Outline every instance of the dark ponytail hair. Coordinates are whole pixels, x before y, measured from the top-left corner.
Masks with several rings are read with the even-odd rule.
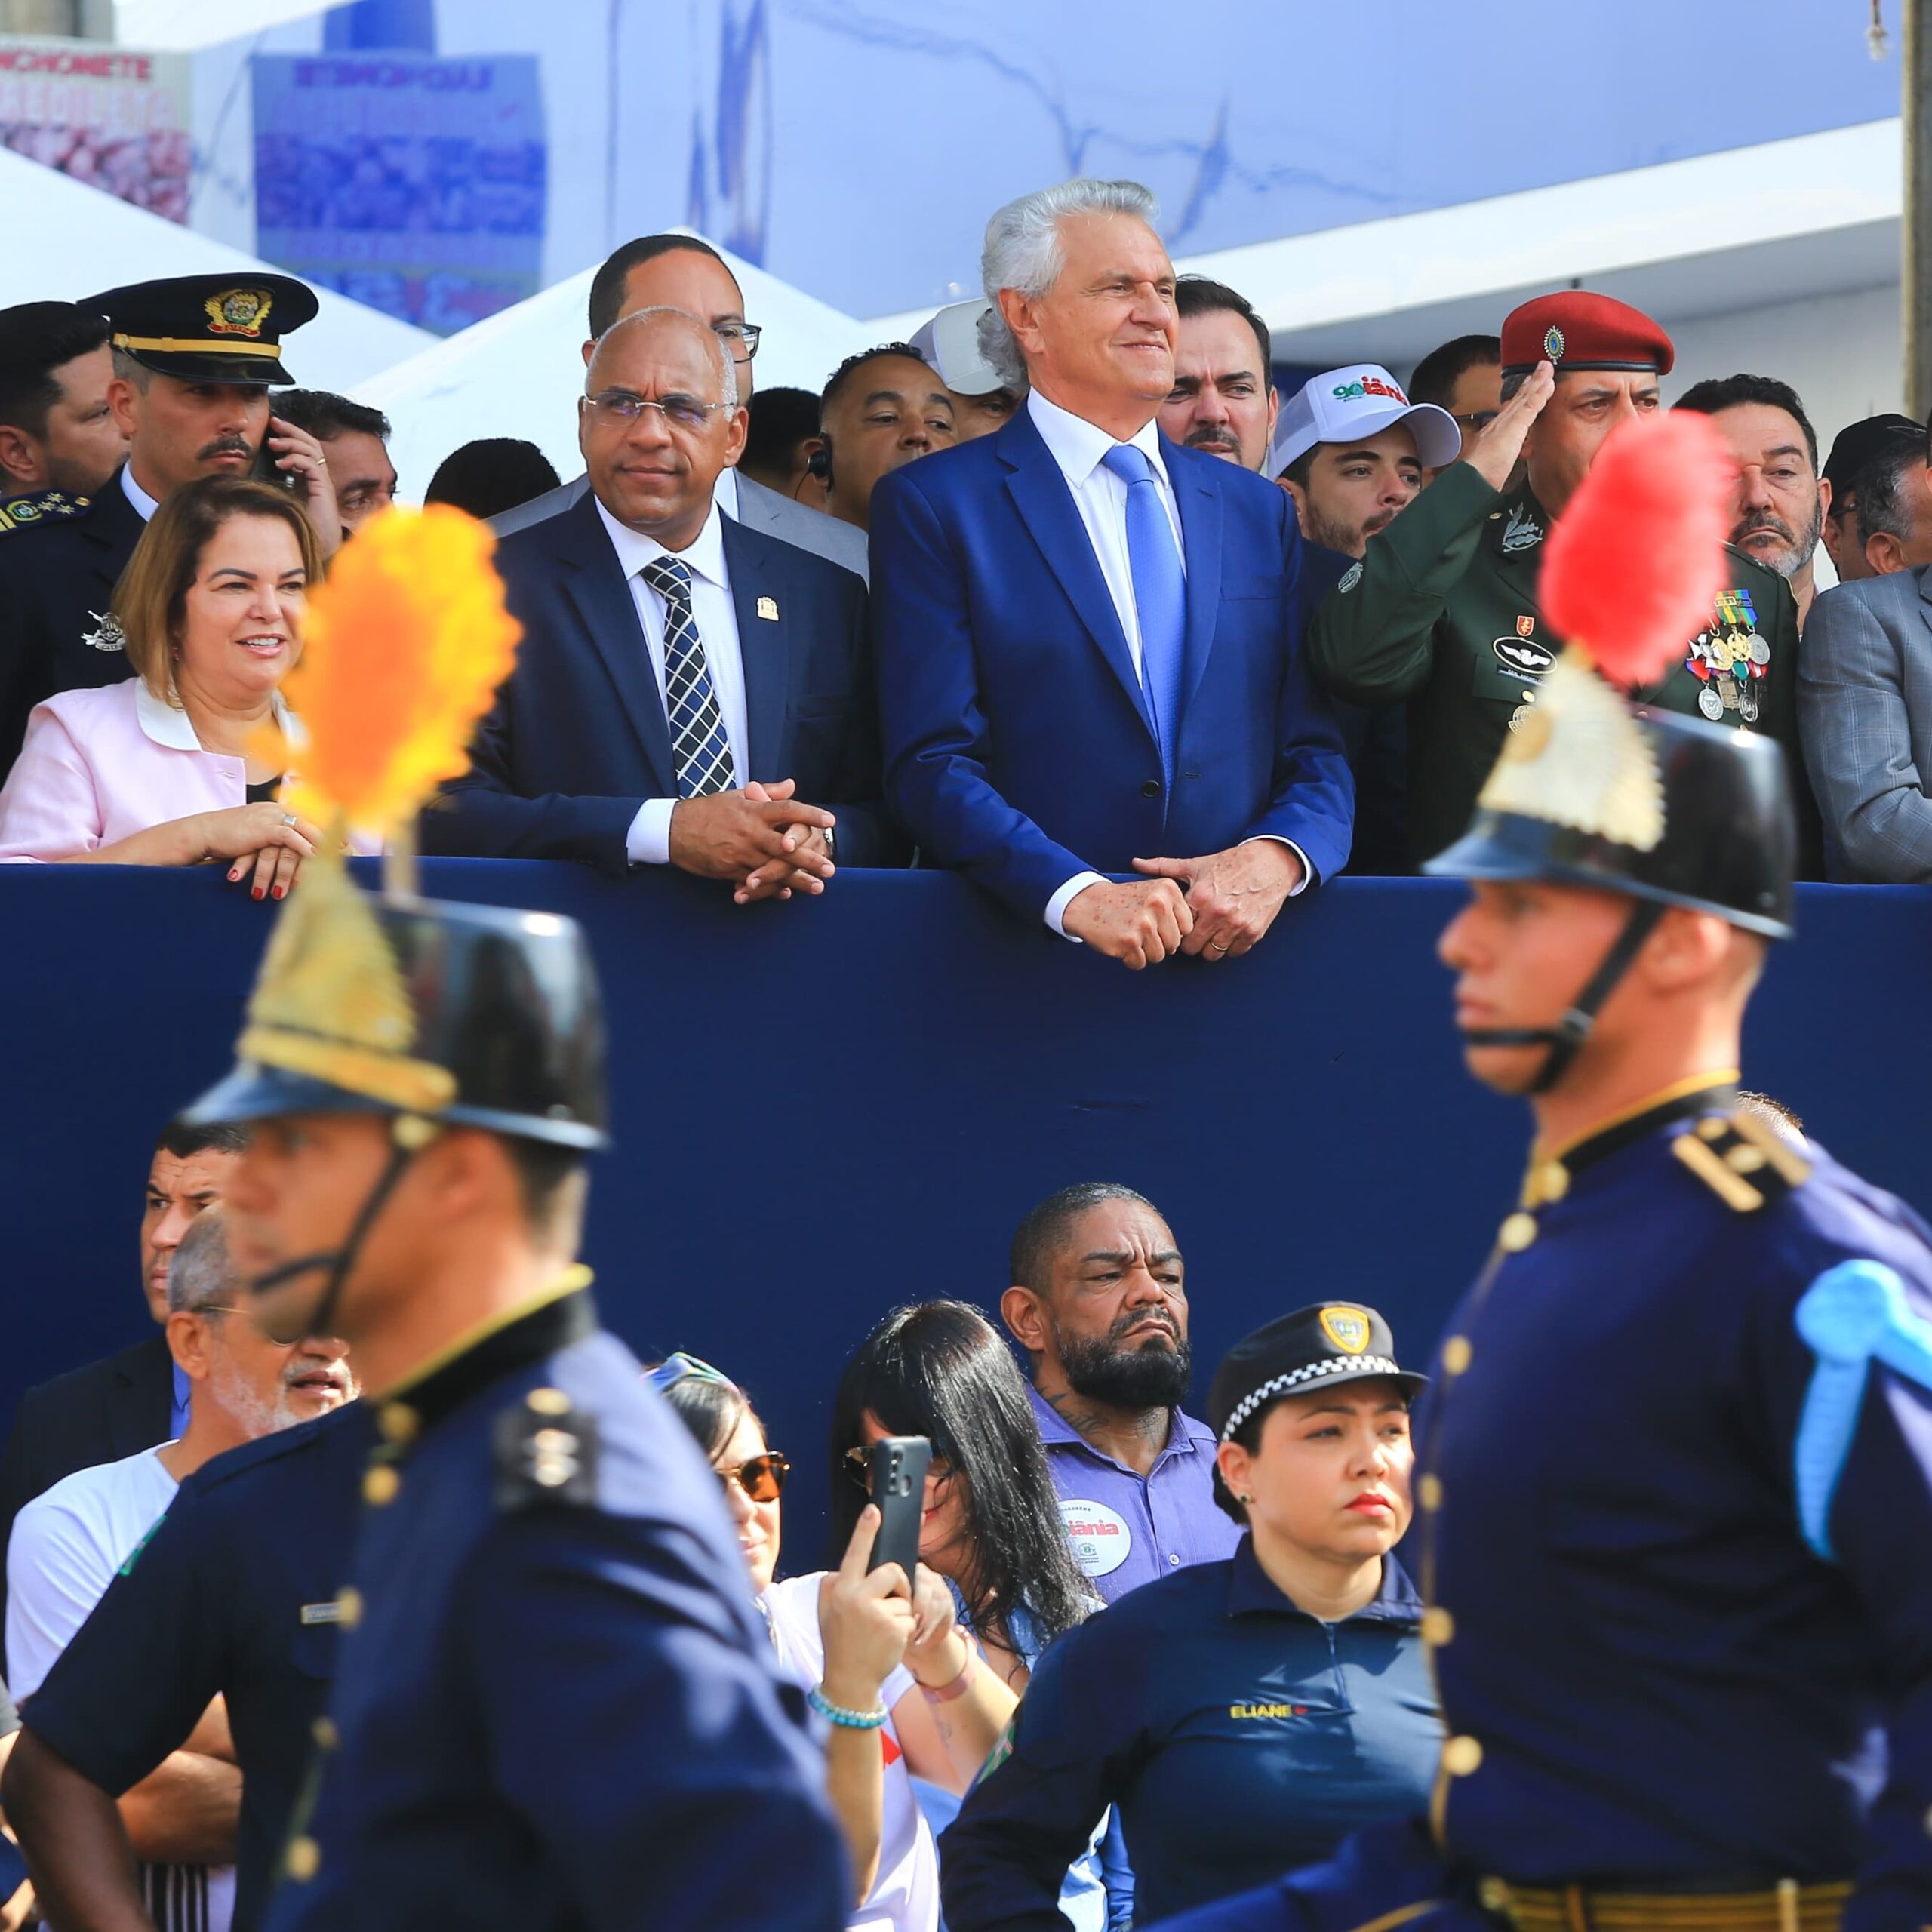
[[[743,1417],[756,1417],[747,1397],[736,1385],[705,1377],[685,1375],[660,1392],[664,1400],[692,1435],[708,1461],[715,1463]]]
[[[888,1434],[925,1436],[963,1486],[968,1560],[959,1585],[975,1634],[1005,1629],[1014,1611],[1024,1606],[1049,1640],[1084,1620],[1091,1606],[1082,1576],[1074,1561],[1023,1380],[1007,1345],[978,1309],[955,1300],[938,1300],[895,1309],[872,1331],[845,1368],[835,1395],[831,1433],[831,1564],[840,1561],[866,1498],[844,1461],[847,1450],[865,1443],[863,1417],[869,1412]]]

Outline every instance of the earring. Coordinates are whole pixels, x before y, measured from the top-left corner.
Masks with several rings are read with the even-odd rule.
[[[1244,1507],[1251,1504],[1253,1500],[1251,1495],[1244,1493],[1238,1495],[1237,1500]]]

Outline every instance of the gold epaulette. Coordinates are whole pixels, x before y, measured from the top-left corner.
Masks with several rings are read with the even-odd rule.
[[[1672,1150],[1676,1158],[1737,1213],[1755,1213],[1801,1184],[1810,1173],[1810,1164],[1791,1143],[1754,1115],[1740,1110],[1701,1120],[1674,1140]]]
[[[88,515],[92,500],[85,496],[74,496],[56,489],[34,494],[28,494],[0,501],[0,537],[47,522],[72,519]]]

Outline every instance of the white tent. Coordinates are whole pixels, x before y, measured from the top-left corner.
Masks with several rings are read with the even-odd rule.
[[[0,148],[0,307],[32,300],[80,298],[111,286],[146,278],[199,273],[233,273],[238,281],[273,266]],[[285,363],[303,386],[355,394],[368,378],[436,340],[432,334],[339,294],[319,290],[320,312],[288,343]]]
[[[565,478],[582,472],[577,441],[576,400],[583,393],[581,346],[587,333],[586,302],[595,269],[587,269],[431,346],[359,387],[358,398],[387,411],[395,429],[390,447],[405,497],[418,500],[441,460],[463,444],[481,437],[515,436],[537,443]],[[759,387],[794,385],[818,391],[841,360],[874,340],[863,324],[721,249],[744,291],[747,319],[764,328],[755,372]]]

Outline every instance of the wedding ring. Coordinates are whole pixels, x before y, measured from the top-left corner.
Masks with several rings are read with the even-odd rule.
[[[281,822],[285,826],[293,827],[298,823],[298,816],[292,811],[285,813],[282,816]]]
[[[1208,949],[1219,954],[1226,954],[1229,949],[1228,946],[1211,942],[1208,944]]]

